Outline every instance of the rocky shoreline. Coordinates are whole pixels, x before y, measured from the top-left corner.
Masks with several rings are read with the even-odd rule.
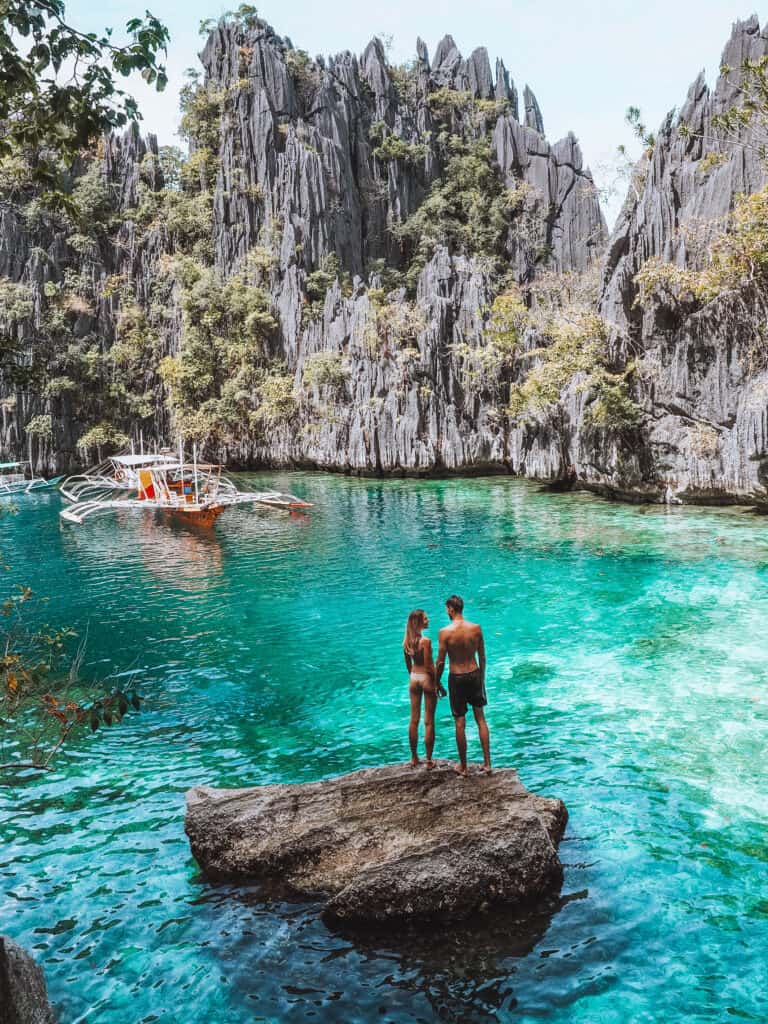
[[[55,1024],[56,1016],[48,999],[45,978],[42,970],[29,953],[5,935],[0,935],[0,1024]]]

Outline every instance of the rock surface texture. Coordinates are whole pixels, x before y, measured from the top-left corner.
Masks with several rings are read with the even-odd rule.
[[[563,875],[556,849],[566,826],[567,813],[563,802],[530,794],[521,784],[515,771],[506,768],[489,777],[459,778],[448,764],[440,761],[432,772],[400,765],[364,770],[321,782],[298,785],[274,785],[236,790],[196,787],[188,792],[185,827],[194,856],[210,879],[242,878],[283,885],[294,893],[325,898],[324,916],[335,921],[352,923],[464,918],[497,907],[534,900],[558,889]]]
[[[743,304],[733,296],[717,300],[687,315],[653,303],[639,309],[634,276],[650,257],[659,256],[682,268],[698,266],[691,237],[709,224],[724,224],[739,194],[750,194],[768,183],[759,130],[747,127],[736,138],[712,126],[712,119],[742,102],[740,65],[746,60],[758,61],[768,55],[768,36],[755,17],[735,24],[720,63],[732,69],[719,77],[711,92],[700,73],[678,113],[669,115],[659,131],[653,153],[627,199],[608,246],[600,304],[601,312],[618,330],[618,357],[637,361],[637,395],[645,413],[639,436],[595,452],[588,439],[574,446],[573,459],[583,480],[617,494],[656,500],[712,502],[747,501],[768,504],[768,368],[749,347],[750,327],[766,322],[763,303]]]
[[[95,170],[109,200],[94,203],[94,179],[84,193],[95,212],[90,226],[67,224],[16,200],[0,203],[0,330],[22,367],[14,377],[0,372],[0,456],[29,457],[40,470],[56,471],[84,460],[77,439],[104,420],[133,438],[175,445],[179,432],[163,361],[193,349],[189,329],[207,321],[204,287],[185,287],[179,265],[192,261],[224,283],[239,274],[265,291],[271,320],[269,339],[247,356],[280,370],[286,414],[262,416],[263,393],[224,361],[209,367],[199,347],[182,385],[195,392],[202,417],[213,394],[227,427],[204,434],[207,455],[236,466],[315,467],[353,473],[416,475],[500,471],[591,488],[635,500],[768,502],[768,370],[749,340],[766,311],[724,299],[689,312],[637,304],[636,273],[655,255],[684,268],[696,265],[690,231],[728,216],[740,193],[751,193],[767,182],[758,139],[745,127],[740,138],[723,136],[711,119],[744,99],[738,70],[721,76],[712,91],[697,77],[678,116],[670,113],[635,177],[616,228],[608,240],[595,186],[574,135],[549,143],[541,109],[529,86],[519,91],[501,59],[492,64],[484,47],[464,58],[450,34],[430,53],[421,39],[413,67],[392,68],[377,38],[358,56],[347,51],[314,60],[258,18],[229,18],[212,30],[203,50],[189,160],[176,183],[153,138],[143,140],[134,132],[104,140]],[[576,379],[553,406],[520,418],[509,411],[510,388],[527,378],[539,341],[531,336],[491,389],[477,380],[489,343],[489,307],[502,288],[595,271],[603,261],[597,307],[610,329],[610,371],[632,374],[632,397],[642,413],[632,429],[597,425],[590,413],[591,394]],[[425,247],[402,227],[431,200],[431,210],[452,209],[456,192],[435,197],[435,188],[466,181],[452,163],[457,153],[488,164],[487,192],[496,190],[501,203],[490,224],[462,223]],[[735,24],[723,58],[733,68],[768,53],[768,41],[756,18]],[[27,372],[41,350],[41,331],[52,339],[48,380]],[[213,364],[227,327],[206,335]]]
[[[0,936],[0,1024],[54,1024],[56,1017],[47,997],[46,985],[42,970],[27,952],[7,937]]]
[[[247,25],[224,21],[211,33],[201,55],[204,71],[201,86],[221,107],[192,146],[192,164],[203,152],[215,167],[209,210],[188,172],[184,187],[211,229],[192,255],[212,264],[222,280],[243,269],[257,249],[266,267],[261,276],[277,326],[268,353],[291,373],[301,399],[295,416],[255,435],[209,445],[209,453],[235,464],[298,465],[368,473],[420,473],[519,468],[504,414],[468,383],[461,349],[482,347],[489,303],[502,275],[528,281],[544,263],[559,271],[580,271],[594,263],[605,241],[605,225],[592,179],[573,135],[551,145],[544,136],[541,110],[528,86],[522,103],[502,61],[494,69],[483,47],[464,59],[450,35],[440,41],[431,60],[424,42],[418,41],[418,61],[403,79],[388,63],[381,43],[374,39],[359,58],[348,52],[312,61],[261,21]],[[40,469],[55,470],[82,460],[75,442],[92,424],[116,418],[113,348],[132,302],[146,314],[144,333],[153,336],[155,366],[140,367],[146,386],[135,415],[114,424],[132,437],[174,443],[166,392],[156,372],[162,357],[178,353],[186,345],[179,287],[169,283],[168,261],[191,252],[178,212],[154,216],[148,198],[164,184],[156,141],[130,133],[104,143],[102,181],[111,190],[112,218],[91,242],[54,218],[31,218],[12,206],[0,208],[0,274],[32,290],[33,318],[11,328],[29,363],[47,310],[58,302],[57,330],[66,318],[66,351],[87,356],[88,388],[67,385],[73,372],[65,365],[41,388],[4,381],[0,390],[0,447],[5,453],[28,454]],[[455,246],[433,246],[407,297],[390,272],[404,274],[412,255],[396,232],[446,174],[456,141],[484,143],[498,186],[519,198],[493,248],[493,260]],[[415,326],[392,343],[382,338],[370,292],[386,293],[386,310],[415,310]],[[321,354],[344,361],[344,379],[303,384],[306,362]],[[309,311],[309,280],[332,257],[338,265],[338,280]],[[26,424],[40,415],[52,417],[51,437],[25,432]]]

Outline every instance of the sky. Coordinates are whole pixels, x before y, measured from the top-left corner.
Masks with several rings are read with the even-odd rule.
[[[611,3],[592,0],[390,0],[385,4],[365,4],[348,0],[263,0],[258,11],[280,35],[291,37],[293,45],[315,55],[350,50],[359,54],[373,35],[392,38],[390,58],[395,63],[414,57],[417,36],[422,36],[432,55],[441,36],[450,33],[465,56],[478,46],[487,47],[492,66],[501,57],[520,91],[527,82],[539,100],[548,139],[552,142],[573,130],[599,185],[608,185],[614,176],[610,169],[620,142],[639,155],[639,147],[623,120],[628,106],[638,106],[649,128],[656,128],[669,110],[683,103],[689,86],[703,67],[712,85],[733,22],[757,12],[762,26],[768,19],[768,0],[615,0]],[[186,68],[199,66],[197,55],[204,41],[198,30],[200,21],[217,17],[239,3],[224,4],[217,0],[113,0],[71,0],[67,4],[68,19],[78,27],[96,31],[111,25],[116,31],[146,6],[170,28],[171,40],[167,60],[169,86],[160,96],[138,81],[129,83],[144,116],[143,130],[156,133],[161,144],[178,144],[178,95]],[[615,197],[606,211],[611,222],[623,197]]]

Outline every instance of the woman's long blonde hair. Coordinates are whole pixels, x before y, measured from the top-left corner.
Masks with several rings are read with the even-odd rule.
[[[423,629],[424,624],[426,617],[426,613],[421,609],[416,609],[409,614],[406,627],[403,643],[403,648],[406,654],[413,656],[416,652],[418,645],[419,630]]]

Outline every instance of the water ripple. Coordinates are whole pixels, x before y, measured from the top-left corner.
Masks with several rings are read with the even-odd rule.
[[[294,490],[317,504],[311,516],[294,517],[242,508],[228,512],[208,534],[142,516],[97,521],[79,529],[59,525],[56,495],[32,496],[18,517],[3,522],[3,555],[19,578],[50,598],[45,617],[88,630],[87,671],[134,678],[146,699],[144,712],[74,744],[56,774],[0,787],[0,928],[37,952],[64,1023],[81,1022],[420,1021],[686,1022],[766,1019],[768,900],[764,763],[768,726],[765,667],[768,650],[768,534],[764,520],[738,510],[629,508],[583,495],[549,495],[515,480],[373,481],[296,474],[244,477],[244,483]],[[399,644],[406,613],[426,606],[437,632],[445,596],[456,590],[485,626],[489,654],[490,719],[496,760],[516,765],[529,787],[564,798],[572,815],[561,853],[567,871],[561,898],[529,915],[497,915],[477,926],[429,936],[352,938],[327,930],[312,904],[268,901],[247,887],[209,885],[199,876],[183,832],[183,793],[190,785],[305,781],[405,756],[407,692]],[[452,755],[450,715],[439,705],[438,754]]]

